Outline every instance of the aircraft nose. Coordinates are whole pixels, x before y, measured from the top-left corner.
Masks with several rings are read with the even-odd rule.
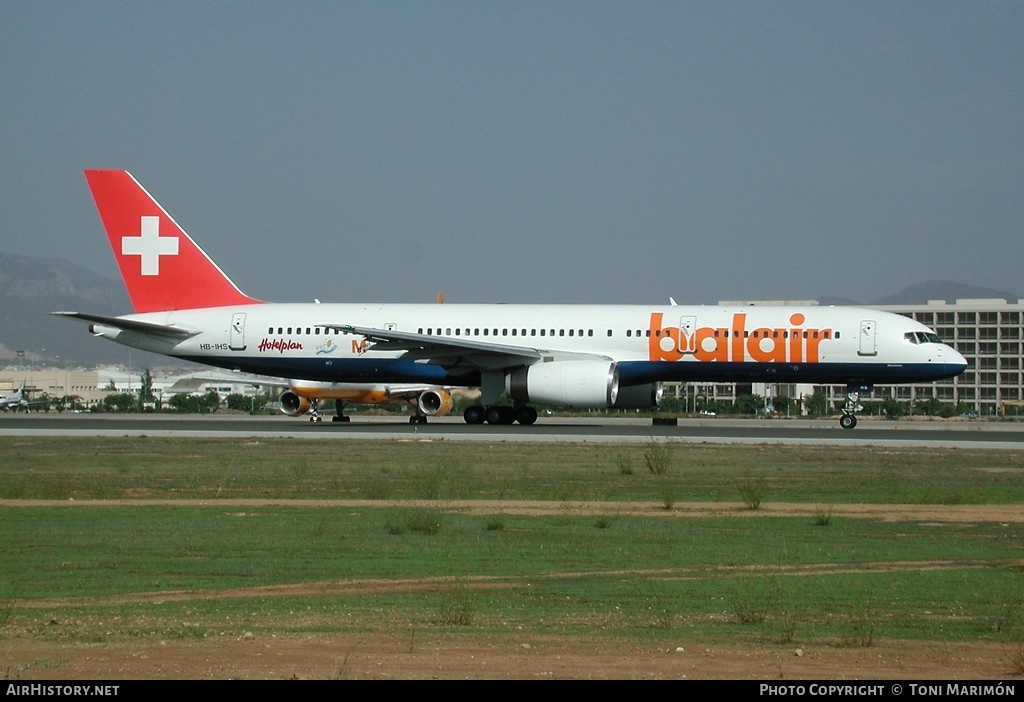
[[[950,372],[955,374],[959,374],[963,372],[967,369],[968,363],[965,357],[960,353],[951,347],[948,347],[948,351],[946,353],[946,364]]]

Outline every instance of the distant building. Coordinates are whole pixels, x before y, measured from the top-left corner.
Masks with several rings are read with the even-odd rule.
[[[106,368],[90,370],[65,370],[49,368],[12,368],[0,369],[0,392],[10,392],[17,389],[23,378],[26,384],[26,391],[31,399],[50,398],[76,398],[76,402],[86,408],[98,408],[107,396],[120,393],[137,394],[141,387],[140,369]],[[255,399],[259,391],[251,383],[243,382],[198,380],[192,377],[196,372],[167,372],[153,371],[152,394],[161,402],[166,402],[177,393],[203,395],[212,390],[217,392],[222,400],[232,393]]]

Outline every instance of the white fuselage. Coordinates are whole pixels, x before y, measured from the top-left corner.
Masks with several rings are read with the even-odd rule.
[[[179,327],[199,333],[183,340],[94,324],[94,332],[123,344],[215,366],[283,377],[342,382],[433,382],[454,385],[480,385],[480,376],[525,364],[518,351],[528,349],[537,353],[527,364],[566,360],[601,359],[615,363],[623,386],[669,380],[769,380],[858,385],[928,381],[951,377],[965,370],[965,359],[921,324],[899,315],[866,308],[807,306],[802,307],[646,306],[636,305],[262,304],[129,315],[123,318]],[[350,325],[406,335],[400,340],[369,340],[363,335],[341,330]],[[408,335],[415,335],[433,348],[423,353]]]

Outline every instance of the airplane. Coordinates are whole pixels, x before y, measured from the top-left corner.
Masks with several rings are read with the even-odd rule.
[[[28,401],[25,397],[25,380],[22,380],[21,384],[18,390],[12,393],[0,394],[0,411],[16,411],[29,412],[32,405],[40,405],[45,404],[45,401]]]
[[[212,376],[198,375],[194,379],[211,382],[234,383],[242,382],[257,387],[285,388],[279,398],[282,412],[289,416],[303,416],[309,413],[311,422],[317,423],[322,421],[320,409],[324,400],[335,399],[336,412],[331,420],[335,422],[348,422],[352,418],[344,413],[344,404],[386,405],[409,404],[415,412],[409,418],[410,424],[427,424],[427,416],[443,416],[453,409],[454,403],[450,388],[433,385],[398,383],[355,383],[306,381],[295,379],[286,380],[257,376]]]
[[[244,294],[128,171],[88,169],[84,172],[135,312],[117,317],[75,312],[53,313],[89,324],[92,334],[117,343],[215,367],[281,378],[298,378],[325,383],[418,383],[481,388],[481,401],[463,411],[468,424],[531,425],[539,418],[534,404],[587,408],[649,408],[658,405],[664,381],[731,382],[779,382],[845,385],[848,392],[839,423],[845,429],[856,427],[859,394],[874,384],[920,383],[954,377],[966,369],[967,361],[926,326],[901,315],[865,308],[838,306],[694,306],[677,305],[288,303],[268,303]],[[515,403],[511,406],[497,403],[503,393]]]

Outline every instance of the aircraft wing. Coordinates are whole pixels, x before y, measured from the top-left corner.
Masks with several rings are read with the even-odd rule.
[[[213,374],[207,375],[198,374],[189,376],[193,379],[210,383],[246,384],[256,387],[270,387],[287,389],[291,386],[287,380],[262,376],[257,376],[240,374],[220,375]]]
[[[283,389],[300,390],[309,394],[339,392],[350,390],[358,391],[379,390],[385,393],[389,399],[408,400],[416,398],[425,391],[441,387],[435,384],[389,383],[327,383],[316,381],[305,381],[297,379],[285,379],[243,374],[197,374],[189,377],[193,379],[213,383],[242,383],[258,387],[267,387]]]
[[[343,332],[362,336],[373,343],[374,350],[406,350],[408,357],[431,360],[444,366],[453,365],[467,361],[481,367],[496,367],[502,365],[530,365],[541,360],[561,360],[607,358],[601,355],[570,352],[525,345],[519,346],[494,343],[457,337],[428,335],[384,329],[341,324],[324,324],[323,326]]]
[[[195,336],[201,332],[186,329],[172,325],[166,325],[130,319],[74,312],[62,311],[64,312],[51,312],[52,315],[65,317],[88,323],[93,323],[126,331],[131,331],[172,338],[179,341]]]

